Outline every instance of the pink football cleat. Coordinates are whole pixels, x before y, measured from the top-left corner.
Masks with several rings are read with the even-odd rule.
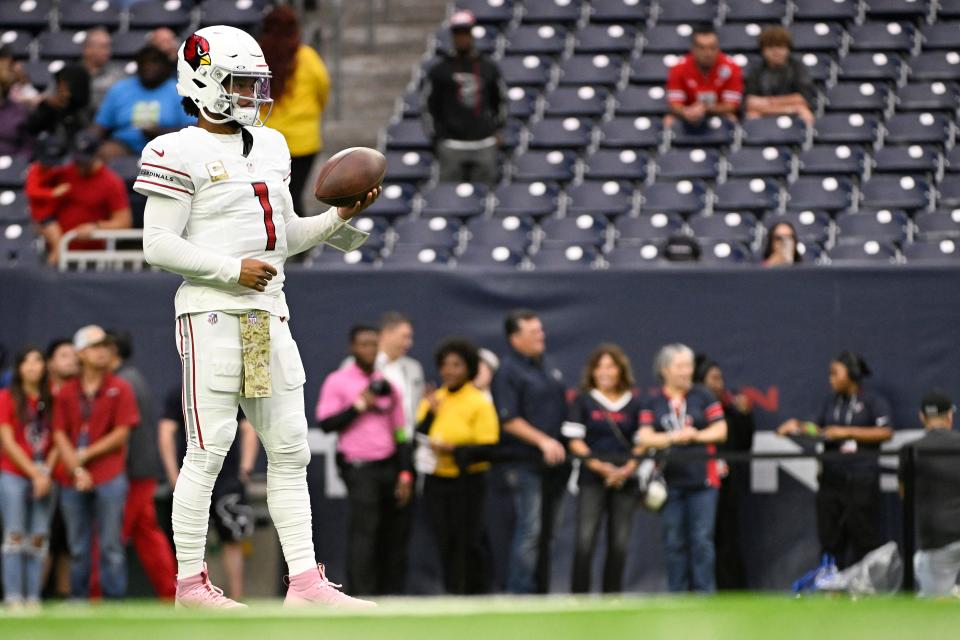
[[[247,605],[235,601],[223,595],[223,591],[212,585],[209,579],[206,562],[204,563],[202,572],[195,576],[177,581],[175,608],[239,609],[247,608]]]
[[[342,586],[331,582],[326,578],[324,564],[318,564],[316,570],[311,569],[294,576],[289,576],[289,587],[284,603],[284,607],[323,606],[332,608],[353,609],[367,609],[377,607],[374,602],[351,597],[338,590]]]

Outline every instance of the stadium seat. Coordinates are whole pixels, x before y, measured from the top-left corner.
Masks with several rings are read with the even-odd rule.
[[[835,53],[843,47],[844,31],[841,25],[831,22],[816,22],[814,23],[794,23],[790,28],[795,51],[802,52],[830,52]]]
[[[37,239],[34,233],[32,225],[15,223],[6,225],[0,225],[0,266],[36,266],[40,261],[40,255],[38,251]]]
[[[950,239],[944,239],[936,241],[917,241],[904,245],[902,250],[903,256],[907,264],[919,264],[960,266],[960,242]]]
[[[111,46],[113,57],[119,59],[126,60],[135,58],[140,49],[147,44],[150,32],[149,30],[132,30],[113,34]]]
[[[874,155],[873,173],[892,173],[918,175],[925,177],[933,177],[940,165],[940,154],[936,147],[916,145],[911,145],[906,147],[898,146],[887,146],[877,151]]]
[[[386,151],[387,165],[386,175],[391,181],[404,182],[419,182],[428,180],[431,176],[431,169],[433,162],[433,155],[425,151]]]
[[[590,23],[644,23],[649,13],[649,3],[645,0],[593,0],[589,3]]]
[[[27,76],[28,80],[33,87],[42,92],[52,85],[53,81],[53,74],[59,69],[63,67],[63,61],[55,61],[36,60],[22,62],[23,69]]]
[[[397,222],[394,226],[394,231],[396,235],[395,245],[412,245],[436,248],[451,252],[459,243],[458,233],[460,224],[443,217],[433,217],[431,218],[404,219]]]
[[[930,10],[930,0],[867,0],[866,5],[869,18],[902,19],[916,21],[926,17]]]
[[[889,144],[908,144],[913,143],[949,146],[951,142],[951,127],[950,120],[944,116],[926,112],[912,112],[908,113],[895,114],[888,119],[885,125],[885,142]]]
[[[231,26],[245,30],[254,31],[258,28],[264,17],[264,6],[260,3],[247,0],[203,0],[200,27],[221,24]]]
[[[28,202],[25,194],[21,191],[17,189],[0,189],[0,224],[17,223],[23,223],[29,221],[30,217],[30,212]]]
[[[614,148],[655,147],[660,145],[662,133],[662,121],[658,118],[653,118],[645,116],[637,117],[616,117],[602,124],[600,128],[600,143],[601,147]]]
[[[387,127],[386,133],[387,149],[392,150],[428,150],[433,146],[423,127],[423,123],[417,119],[404,119]]]
[[[719,10],[719,4],[717,0],[670,0],[666,2],[659,2],[658,24],[677,23],[711,23],[715,21]]]
[[[831,264],[887,264],[896,263],[896,249],[890,245],[874,240],[866,240],[868,241],[837,244],[826,253]]]
[[[30,54],[30,46],[33,41],[33,35],[24,30],[4,30],[0,35],[0,44],[7,47],[14,58],[18,60],[26,59]]]
[[[590,144],[592,133],[592,125],[588,119],[573,117],[563,118],[545,118],[530,127],[530,147],[535,149],[554,148],[582,148]]]
[[[595,54],[593,55],[576,55],[562,62],[559,67],[559,83],[566,85],[601,85],[612,87],[618,84],[621,78],[622,63],[618,57],[604,54]]]
[[[864,163],[865,155],[863,150],[859,146],[842,144],[841,145],[817,144],[799,154],[798,159],[799,174],[804,175],[855,175],[860,178],[863,174],[865,167]]]
[[[637,37],[637,29],[629,24],[590,24],[576,31],[574,35],[575,46],[574,50],[576,54],[617,54],[622,55],[631,53],[636,45]]]
[[[661,254],[661,249],[657,243],[647,242],[637,246],[631,245],[616,247],[607,253],[604,257],[610,268],[619,269],[645,268],[662,266],[667,264]]]
[[[938,192],[938,196],[939,206],[952,208],[955,207],[960,207],[960,180],[954,180],[948,179],[941,182]]]
[[[368,248],[375,250],[378,254],[384,248],[389,230],[390,225],[387,218],[382,216],[369,216],[369,207],[362,215],[354,218],[351,224],[360,230],[370,234],[362,246]]]
[[[519,25],[505,34],[506,46],[506,52],[512,55],[523,54],[535,54],[556,56],[562,52],[565,46],[566,36],[566,30],[558,26],[546,25]]]
[[[56,32],[43,32],[36,38],[41,58],[48,60],[75,60],[81,57],[83,43],[86,37],[86,31],[60,31]]]
[[[727,146],[733,142],[735,127],[731,121],[725,118],[717,116],[713,116],[706,119],[705,124],[697,127],[692,127],[681,121],[675,121],[670,130],[671,144],[678,147]]]
[[[937,50],[956,50],[960,39],[960,22],[943,20],[942,11],[939,20],[932,24],[926,24],[921,27],[921,46],[924,51]]]
[[[865,22],[867,23],[852,26],[849,30],[851,51],[893,51],[903,53],[909,52],[914,47],[915,29],[911,24],[904,22]]]
[[[956,50],[949,51],[934,51],[922,53],[910,59],[910,77],[916,81],[955,81],[960,80],[960,53]],[[957,48],[960,49],[960,41]]]
[[[901,211],[886,209],[882,209],[875,211],[866,211],[853,213],[849,212],[839,214],[836,219],[838,235],[837,240],[844,243],[855,242],[872,239],[888,243],[901,243],[906,239],[909,220],[905,213]]]
[[[393,248],[391,252],[383,258],[383,268],[416,269],[439,269],[448,268],[453,254],[447,250],[429,247],[421,247],[414,245],[401,245]]]
[[[914,223],[916,227],[916,237],[922,240],[936,240],[948,238],[955,239],[960,239],[960,208],[955,209],[945,209],[929,212],[918,212],[914,217]]]
[[[682,232],[683,226],[683,221],[677,213],[663,212],[654,212],[649,214],[619,218],[616,222],[616,236],[618,244],[635,246],[644,244],[651,241],[664,240]]]
[[[666,92],[663,86],[631,86],[624,88],[615,95],[615,113],[619,116],[653,115],[660,116],[667,112]]]
[[[526,88],[518,86],[514,86],[507,89],[508,111],[508,115],[513,118],[524,120],[528,119],[535,111],[538,92],[532,88]]]
[[[886,87],[878,83],[865,82],[855,83],[839,83],[826,91],[825,98],[827,111],[883,112],[887,107],[889,91]]]
[[[586,214],[580,214],[561,218],[549,218],[541,222],[541,231],[543,235],[540,246],[547,247],[564,247],[572,245],[589,246],[598,249],[606,243],[607,226],[605,221],[597,216]]]
[[[4,30],[9,29],[22,29],[37,33],[49,26],[49,17],[53,8],[53,0],[32,0],[28,2],[21,0],[0,0],[0,24]]]
[[[829,53],[823,52],[808,52],[799,54],[798,58],[805,67],[813,80],[819,83],[825,83],[832,79],[834,63],[832,58]]]
[[[514,4],[513,0],[457,0],[455,4],[457,9],[471,10],[479,24],[501,24],[510,22],[514,15]]]
[[[514,161],[512,175],[514,181],[551,181],[566,182],[572,180],[574,176],[576,157],[571,151],[551,150],[549,151],[529,151],[520,156]]]
[[[912,210],[927,208],[930,203],[930,188],[926,181],[908,176],[897,176],[877,175],[861,187],[862,197],[862,208],[888,208]]]
[[[465,251],[456,258],[457,268],[476,268],[485,270],[515,270],[521,266],[525,257],[524,253],[513,250],[505,246],[492,246],[477,244],[467,246]]]
[[[742,243],[723,240],[718,241],[708,240],[699,241],[701,252],[699,261],[707,266],[731,265],[752,263],[754,259],[751,249]]]
[[[852,206],[853,186],[847,178],[831,176],[822,177],[818,176],[802,176],[788,187],[786,203],[788,208],[796,210],[812,210],[835,211],[844,210]]]
[[[702,179],[713,180],[718,176],[720,155],[717,151],[710,149],[693,148],[695,149],[675,149],[659,154],[655,159],[658,180]]]
[[[740,212],[730,212],[708,215],[704,214],[694,215],[689,218],[688,223],[693,234],[699,241],[708,240],[715,240],[738,241],[748,245],[753,243],[757,234],[757,220],[753,214]]]
[[[478,245],[490,247],[501,246],[509,248],[512,252],[522,254],[528,249],[532,242],[533,221],[527,216],[510,215],[497,219],[489,219],[481,218],[473,220],[467,226],[469,238],[468,248],[474,245]]]
[[[590,269],[595,267],[599,252],[592,246],[571,245],[569,246],[543,247],[531,258],[535,269],[576,269],[581,270]]]
[[[794,19],[800,21],[815,21],[826,20],[850,22],[857,18],[859,10],[859,2],[855,1],[819,0],[794,0]]]
[[[582,214],[587,214],[595,216],[619,216],[629,213],[632,207],[632,201],[633,187],[629,182],[612,180],[587,180],[568,190],[569,202],[567,208],[567,216],[578,216]]]
[[[690,49],[690,39],[693,29],[689,24],[674,25],[670,24],[661,24],[646,29],[643,33],[643,54],[653,53],[663,54],[668,53],[682,55]]]
[[[789,145],[798,146],[804,143],[807,133],[806,126],[799,118],[786,115],[749,119],[742,122],[743,144],[748,146],[769,145]]]
[[[775,209],[779,207],[780,195],[780,188],[774,180],[756,177],[752,178],[736,178],[728,180],[715,188],[716,207],[721,210],[730,211],[749,210],[754,211]]]
[[[897,111],[914,111],[947,112],[953,113],[957,109],[958,101],[958,86],[954,83],[938,81],[910,83],[898,89],[895,96]]]
[[[580,116],[598,118],[604,114],[607,105],[608,93],[604,88],[586,85],[577,87],[559,87],[545,94],[544,98],[545,106],[545,117]]]
[[[129,28],[134,29],[152,29],[160,27],[168,27],[178,32],[184,29],[190,22],[190,3],[182,0],[171,0],[164,2],[141,2],[131,5],[129,9]]]
[[[421,197],[423,201],[420,213],[421,217],[443,216],[448,217],[469,217],[481,215],[486,211],[486,187],[478,184],[464,183],[457,184],[447,183],[440,183],[431,189],[421,192]]]
[[[770,177],[785,178],[791,172],[792,156],[790,150],[784,147],[767,146],[765,147],[744,147],[727,156],[727,175],[734,177]]]
[[[814,264],[820,262],[824,253],[823,247],[820,243],[798,241],[797,246],[797,250],[800,255],[803,262]]]
[[[496,51],[499,31],[492,26],[487,26],[478,24],[473,27],[471,31],[474,38],[474,45],[477,51],[487,54],[491,54]],[[453,52],[452,34],[449,27],[442,26],[435,32],[436,52]],[[235,0],[224,0],[230,2]]]
[[[685,214],[701,211],[705,208],[706,189],[702,182],[691,180],[682,180],[674,183],[669,182],[657,183],[645,187],[641,192],[643,200],[642,211],[647,212],[663,212]]]
[[[61,2],[59,6],[59,24],[61,28],[72,29],[84,29],[97,26],[112,30],[119,29],[121,18],[121,3],[109,0],[85,1],[75,1],[69,2]]]
[[[27,171],[29,167],[29,163],[26,159],[5,155],[0,156],[0,189],[6,188],[11,189],[18,189],[24,186]]]
[[[727,53],[734,52],[744,52],[759,53],[760,50],[758,40],[761,30],[760,25],[753,23],[746,24],[725,24],[717,29],[717,34],[722,47],[723,51]]]
[[[534,55],[515,55],[513,56],[504,56],[498,63],[503,81],[509,86],[541,86],[546,85],[550,78],[552,64],[548,58]]]
[[[522,19],[523,23],[548,23],[552,24],[565,23],[574,23],[578,21],[582,12],[582,4],[580,0],[526,0],[522,3],[523,7]]]
[[[952,148],[947,154],[944,159],[944,167],[947,173],[956,173],[960,172],[960,144]]]
[[[499,186],[494,193],[495,203],[493,212],[496,217],[520,216],[536,216],[540,217],[554,214],[558,208],[558,196],[559,190],[557,186],[543,181],[535,181],[530,183],[516,182]]]
[[[381,195],[374,204],[365,210],[366,215],[373,217],[390,218],[405,216],[411,213],[413,209],[413,199],[416,192],[410,184],[385,184]],[[391,180],[398,179],[391,175]]]
[[[952,20],[960,18],[960,3],[956,0],[938,0],[937,5],[937,18],[941,20]]]
[[[664,88],[670,69],[681,60],[681,56],[670,53],[665,54],[649,53],[631,62],[629,81],[633,84],[653,85],[660,88]]]
[[[648,157],[631,149],[600,149],[586,158],[584,177],[593,180],[624,180],[634,182],[640,182],[646,178]]]
[[[898,82],[902,75],[902,64],[896,55],[879,52],[873,53],[860,52],[849,54],[840,61],[838,71],[838,79],[842,81],[864,81],[862,80],[889,82]]]
[[[814,140],[818,143],[857,144],[873,145],[877,140],[879,127],[879,120],[874,116],[857,113],[836,113],[834,114],[827,114],[817,119],[814,125]]]
[[[764,218],[763,222],[768,232],[781,222],[786,222],[792,225],[797,235],[798,241],[808,244],[822,244],[829,238],[831,222],[830,216],[823,211],[803,210],[788,210],[780,214],[770,215]]]
[[[345,253],[328,246],[322,246],[320,250],[311,255],[305,264],[306,267],[326,270],[331,269],[355,269],[361,267],[372,268],[380,257],[380,251],[364,246],[357,250]]]
[[[724,22],[749,22],[764,23],[781,22],[787,13],[787,0],[763,0],[759,2],[755,0],[725,0]]]

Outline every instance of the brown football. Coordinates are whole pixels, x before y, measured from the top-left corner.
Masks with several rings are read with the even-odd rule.
[[[315,198],[331,206],[348,207],[365,199],[367,193],[374,189],[382,183],[386,169],[386,158],[376,150],[364,147],[355,147],[342,150],[327,160],[321,168],[315,184]]]

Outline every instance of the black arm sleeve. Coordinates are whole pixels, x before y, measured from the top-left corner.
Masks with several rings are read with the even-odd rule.
[[[338,433],[347,427],[358,417],[359,413],[355,407],[352,406],[339,413],[330,416],[322,420],[318,421],[318,425],[325,433]]]
[[[416,429],[417,433],[420,433],[426,435],[428,434],[431,427],[435,418],[435,415],[433,411],[429,411],[423,419],[417,425]]]
[[[397,445],[396,453],[399,465],[400,472],[413,472],[413,448],[410,442],[404,442]]]

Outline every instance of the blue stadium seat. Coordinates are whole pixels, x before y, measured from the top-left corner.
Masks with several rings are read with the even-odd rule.
[[[414,245],[401,245],[393,248],[391,252],[383,258],[383,268],[414,269],[441,269],[448,268],[452,258],[452,253],[446,250],[430,247],[421,247]]]
[[[514,86],[507,89],[508,111],[509,117],[525,120],[529,118],[535,111],[538,92],[532,88],[526,88],[519,86]]]
[[[713,23],[717,17],[719,6],[718,0],[671,0],[667,2],[660,2],[657,22],[661,24],[672,23]]]
[[[868,240],[861,242],[837,244],[827,252],[831,264],[891,264],[896,262],[896,250],[893,246],[874,240]]]
[[[545,104],[545,117],[578,116],[597,118],[603,115],[606,109],[607,101],[609,94],[605,88],[586,85],[576,87],[559,87],[545,94],[544,98]]]
[[[561,270],[570,269],[584,270],[594,268],[599,254],[597,250],[591,246],[572,245],[568,246],[543,247],[533,256],[532,261],[536,269],[552,270],[557,269]]]
[[[888,243],[901,243],[906,239],[909,220],[905,213],[901,211],[886,209],[882,209],[875,211],[867,211],[854,213],[848,212],[839,214],[836,219],[838,233],[837,240],[844,243],[855,242],[872,239]]]
[[[652,85],[662,88],[665,86],[669,71],[674,66],[681,60],[681,56],[670,53],[665,54],[649,53],[631,62],[630,77],[630,82],[635,84]]]
[[[616,117],[602,124],[600,128],[600,143],[602,147],[613,148],[658,147],[661,141],[662,129],[662,121],[658,118],[645,116],[637,117]]]
[[[904,245],[902,250],[904,258],[908,264],[919,264],[960,266],[960,243],[950,238],[936,241],[917,241]]]
[[[338,269],[372,268],[380,257],[380,251],[364,246],[357,250],[345,253],[331,247],[323,246],[310,257],[305,264],[305,267],[325,270]]]
[[[626,181],[606,180],[587,180],[568,190],[569,202],[566,213],[570,216],[578,216],[582,214],[612,216],[619,216],[629,213],[632,207],[633,186]]]
[[[798,55],[798,59],[803,64],[813,80],[820,83],[825,83],[832,78],[834,63],[832,58],[828,52],[812,52],[808,51]]]
[[[822,245],[814,242],[808,242],[798,241],[797,250],[804,262],[809,263],[816,263],[820,262],[825,250]]]
[[[950,121],[946,116],[925,112],[896,113],[888,119],[885,125],[886,132],[885,141],[889,144],[907,144],[914,143],[925,144],[950,145],[951,129]]]
[[[960,80],[960,53],[956,50],[949,51],[934,51],[922,53],[910,59],[910,78],[916,81],[955,81]],[[960,41],[957,48],[960,49]]]
[[[749,247],[742,243],[723,240],[716,241],[712,240],[703,240],[699,242],[701,251],[700,262],[708,266],[718,266],[754,263],[754,257]]]
[[[653,115],[660,116],[667,112],[668,108],[665,89],[662,85],[645,87],[631,85],[624,88],[615,95],[615,113],[619,116]]]
[[[749,210],[753,211],[775,209],[779,207],[780,193],[780,188],[774,180],[756,177],[752,178],[736,178],[728,180],[715,188],[716,207],[721,210],[730,211]]]
[[[909,176],[895,176],[879,175],[873,177],[861,187],[862,197],[862,208],[890,208],[912,210],[927,208],[930,203],[930,188],[926,181]]]
[[[677,147],[724,146],[730,145],[733,141],[735,126],[729,119],[717,116],[708,117],[704,124],[698,127],[692,127],[681,121],[675,121],[670,130],[672,145]]]
[[[944,239],[960,239],[960,208],[956,209],[945,209],[929,212],[918,212],[914,217],[914,221],[917,231],[917,238],[930,241]]]
[[[649,212],[663,212],[685,214],[701,211],[705,208],[706,188],[700,181],[690,180],[682,180],[674,183],[670,182],[655,183],[644,188],[641,193],[643,198],[642,211]]]
[[[619,269],[645,268],[662,266],[666,263],[661,254],[661,249],[657,243],[647,242],[637,246],[627,245],[614,248],[604,256],[610,268]]]
[[[442,183],[420,193],[423,201],[420,213],[421,217],[441,216],[450,217],[469,217],[482,215],[486,209],[486,199],[487,191],[485,186],[477,184],[463,183],[458,184]]]
[[[734,177],[773,177],[784,178],[791,172],[792,156],[790,150],[784,147],[768,146],[764,147],[744,147],[732,153],[727,156],[727,175]]]
[[[120,27],[121,13],[121,3],[109,0],[98,0],[94,2],[86,1],[61,2],[59,8],[59,23],[61,28],[72,29],[81,29],[99,26],[111,30],[115,30]]]
[[[840,81],[859,81],[864,80],[890,82],[896,82],[900,80],[902,73],[902,64],[896,55],[879,52],[873,53],[860,52],[847,55],[839,64],[838,77]]]
[[[18,189],[24,187],[26,175],[30,163],[25,159],[4,155],[0,157],[0,188]]]
[[[692,27],[688,24],[673,25],[669,24],[662,24],[647,28],[643,33],[643,54],[656,53],[662,54],[666,53],[681,54],[686,53],[690,47],[690,37],[692,33]]]
[[[422,112],[422,106],[421,92],[418,90],[409,90],[401,97],[400,102],[403,118],[419,118]]]
[[[940,152],[933,146],[911,145],[906,147],[900,146],[887,146],[877,151],[874,155],[873,173],[890,173],[919,175],[932,178],[939,168],[940,162]]]
[[[647,0],[592,0],[589,5],[591,23],[644,23],[649,13],[649,4]]]
[[[580,0],[526,0],[522,3],[524,8],[521,20],[525,23],[548,23],[552,24],[563,23],[574,23],[579,20],[582,10],[582,4]]]
[[[683,219],[675,213],[665,212],[654,212],[649,214],[619,218],[616,222],[616,235],[618,244],[635,246],[654,241],[663,240],[682,232],[683,226]]]
[[[602,53],[623,55],[632,52],[635,46],[637,38],[637,29],[630,24],[590,24],[580,29],[575,32],[575,54],[598,54]]]
[[[877,139],[879,127],[879,121],[875,116],[856,113],[836,113],[824,115],[816,120],[814,126],[814,140],[819,143],[858,144],[872,145]]]
[[[753,214],[745,212],[729,212],[709,215],[704,214],[694,215],[689,218],[688,223],[693,234],[699,241],[708,240],[721,240],[741,242],[748,245],[753,243],[756,239],[757,233],[757,220]]]
[[[759,2],[755,0],[725,0],[726,9],[724,16],[725,22],[749,22],[762,23],[781,22],[787,11],[787,0],[763,0]]]
[[[584,177],[593,180],[624,180],[634,182],[639,182],[645,180],[647,173],[647,156],[630,149],[599,149],[586,158]]]
[[[514,161],[512,176],[515,181],[548,181],[568,182],[574,178],[576,157],[571,151],[555,150],[547,151],[529,151],[520,156]]]
[[[525,256],[523,252],[517,252],[505,246],[492,246],[476,244],[470,244],[465,251],[456,257],[457,268],[492,270],[517,270],[523,262]]]
[[[178,32],[184,29],[190,23],[190,8],[191,2],[180,0],[174,0],[167,2],[139,2],[129,7],[129,27],[133,29],[152,29],[160,27],[168,27]]]
[[[368,208],[363,215],[353,219],[352,224],[360,230],[370,234],[362,247],[372,249],[379,253],[384,247],[386,243],[386,237],[389,231],[389,223],[388,218],[380,215],[370,216],[369,213],[372,208]]]
[[[955,50],[960,39],[960,22],[944,20],[941,12],[939,20],[932,24],[926,24],[921,27],[921,40],[923,51],[936,50]]]
[[[588,119],[573,117],[563,118],[546,118],[530,126],[530,147],[535,149],[578,148],[586,147],[590,143],[592,134],[592,125]]]
[[[366,215],[375,217],[388,218],[405,216],[411,213],[413,209],[413,199],[416,192],[410,184],[384,184],[382,193],[375,203],[365,211]],[[391,176],[391,180],[398,179]]]
[[[835,175],[862,176],[865,168],[864,162],[865,156],[863,149],[859,146],[822,144],[817,144],[799,154],[798,159],[799,174],[804,175]]]
[[[867,82],[854,83],[839,83],[826,91],[825,98],[827,111],[883,112],[887,106],[889,91],[883,84]]]
[[[425,151],[386,151],[387,165],[386,175],[388,180],[398,182],[421,182],[430,179],[433,160],[433,155]]]
[[[246,0],[204,0],[202,5],[201,27],[222,24],[254,32],[259,26],[263,19],[265,11],[265,4]]]
[[[894,51],[904,53],[908,52],[914,47],[915,29],[910,23],[902,22],[865,22],[867,23],[852,26],[849,30],[851,51]]]
[[[32,0],[28,3],[21,0],[0,0],[0,25],[5,29],[22,29],[36,33],[49,27],[49,18],[54,4],[52,0]]]
[[[451,252],[459,243],[459,224],[444,217],[431,217],[433,218],[404,219],[397,222],[393,227],[396,234],[396,245],[412,245],[436,248]]]
[[[126,60],[135,58],[140,49],[147,44],[150,32],[149,30],[133,30],[114,33],[112,36],[112,54],[114,58]]]
[[[37,266],[40,261],[40,255],[37,248],[37,239],[32,225],[15,223],[6,225],[0,225],[0,266]]]
[[[799,146],[804,143],[807,133],[806,126],[799,118],[786,115],[749,119],[742,122],[743,144],[748,146],[787,145]]]
[[[417,119],[404,119],[387,127],[386,133],[387,145],[388,150],[428,150],[433,146],[423,127],[423,123]]]
[[[660,154],[655,158],[658,180],[699,179],[714,180],[718,176],[720,155],[716,150],[710,149],[695,148],[693,149],[674,149]]]
[[[509,248],[514,253],[524,254],[531,244],[533,225],[532,220],[527,216],[520,216],[512,215],[497,219],[475,219],[468,224],[469,240],[468,248],[475,245],[489,247],[503,246]]]
[[[30,54],[30,46],[33,41],[33,36],[28,31],[22,30],[4,30],[0,35],[0,44],[7,47],[14,58],[18,60],[26,59]]]
[[[870,18],[901,19],[916,21],[926,17],[930,10],[930,0],[866,0],[867,10]]]
[[[473,27],[471,31],[474,38],[474,45],[477,51],[487,54],[492,54],[496,49],[499,32],[495,27],[482,25],[478,24]],[[452,34],[448,26],[442,26],[435,32],[436,50],[437,53],[446,52],[453,52]],[[224,0],[230,2],[235,0]]]
[[[565,247],[571,245],[588,246],[600,249],[606,242],[607,223],[600,217],[587,214],[579,214],[562,218],[549,218],[541,222],[541,229],[543,236],[540,244],[544,247]]]
[[[618,57],[602,54],[593,55],[575,55],[562,62],[559,67],[559,83],[566,85],[603,85],[612,87],[620,83],[622,64]]]
[[[818,22],[814,23],[794,23],[790,28],[795,51],[802,52],[810,51],[817,52],[831,52],[835,53],[842,48],[844,37],[844,31],[842,25],[832,22]]]
[[[83,43],[86,36],[86,31],[60,31],[56,32],[43,32],[36,38],[41,58],[48,60],[75,60],[81,57]]]
[[[826,20],[852,22],[857,16],[859,11],[859,2],[855,1],[819,0],[794,0],[794,19],[801,21],[815,21]]]
[[[952,180],[948,179],[942,181],[939,187],[938,194],[939,206],[944,207],[960,207],[960,180]]]
[[[939,111],[952,113],[957,109],[959,92],[957,84],[948,82],[936,81],[932,82],[912,82],[900,88],[895,95],[897,111]]]
[[[831,176],[822,177],[818,176],[802,176],[788,187],[786,204],[788,208],[795,210],[813,210],[836,211],[848,209],[852,204],[853,188],[851,182],[847,178]]]
[[[0,189],[0,223],[23,223],[29,221],[30,217],[30,211],[28,202],[25,193],[17,189]]]
[[[488,24],[500,24],[509,22],[513,18],[514,12],[514,4],[513,0],[457,0],[455,4],[457,9],[471,10],[479,23]]]
[[[940,20],[952,20],[960,18],[960,3],[956,0],[938,0],[937,5],[937,18]]]
[[[735,24],[725,24],[717,29],[717,34],[722,47],[723,51],[727,53],[734,52],[744,52],[759,53],[759,48],[758,37],[761,31],[760,25],[754,23],[742,24]]]
[[[788,210],[783,213],[766,216],[763,221],[768,232],[781,222],[786,222],[792,225],[797,235],[798,241],[808,244],[822,244],[829,238],[831,222],[830,216],[823,211],[803,210]]]
[[[499,186],[494,193],[496,203],[493,211],[495,216],[501,217],[514,216],[536,216],[540,217],[554,214],[558,208],[558,198],[559,190],[557,185],[542,181],[535,181],[530,183],[516,182]]]
[[[53,84],[53,73],[64,65],[62,61],[54,61],[36,60],[34,61],[26,61],[22,63],[23,68],[31,85],[39,91],[44,91]]]
[[[532,55],[517,55],[513,56],[504,56],[498,63],[504,83],[510,86],[520,85],[527,86],[543,86],[549,82],[552,64],[548,58]]]
[[[549,25],[521,25],[505,33],[506,44],[506,52],[512,55],[521,54],[535,54],[556,56],[564,50],[566,36],[566,30],[560,27]]]

